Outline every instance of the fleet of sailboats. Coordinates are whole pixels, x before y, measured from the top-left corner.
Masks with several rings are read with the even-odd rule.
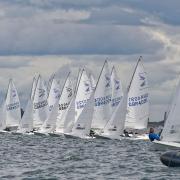
[[[124,134],[124,130],[130,129],[131,130],[147,129],[149,114],[149,89],[148,85],[147,74],[143,66],[142,60],[141,56],[137,63],[128,88],[123,92],[122,84],[114,66],[110,72],[109,63],[105,60],[97,82],[95,80],[93,74],[84,69],[80,69],[77,77],[76,84],[72,83],[71,73],[69,72],[62,88],[62,90],[55,75],[53,75],[49,84],[49,88],[47,88],[46,84],[41,75],[33,79],[31,92],[23,115],[21,119],[21,107],[17,91],[12,79],[10,79],[6,97],[0,109],[0,114],[2,118],[0,120],[0,132],[7,131],[15,131],[15,133],[32,134],[57,135],[59,136],[64,135],[67,137],[90,138],[95,137],[113,139],[122,139]],[[176,117],[178,117],[178,110],[176,110],[178,103],[177,97],[180,97],[178,88],[174,104],[176,104],[170,113],[162,134],[162,140],[163,142],[167,141],[176,142],[180,135],[178,133],[177,128],[179,125]],[[143,136],[136,136],[137,139],[143,139]]]

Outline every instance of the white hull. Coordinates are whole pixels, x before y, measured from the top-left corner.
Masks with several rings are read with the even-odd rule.
[[[96,134],[95,137],[98,139],[102,139],[115,140],[120,140],[123,138],[121,136],[117,136],[107,135],[100,134]]]
[[[12,132],[8,131],[2,130],[1,129],[0,134],[4,134],[9,133],[10,134]]]
[[[180,143],[173,142],[161,141],[154,141],[153,144],[153,148],[156,150],[162,151],[173,150],[180,150]]]
[[[88,136],[84,136],[82,137],[71,134],[64,134],[65,137],[70,138],[74,138],[87,139],[95,139],[95,137]]]
[[[50,132],[52,133],[48,133],[49,135],[55,137],[64,136],[64,134],[59,132],[53,132],[55,133]]]
[[[149,139],[148,134],[144,134],[140,135],[133,135],[129,137],[124,137],[126,136],[122,137],[123,139],[134,140],[141,140],[148,141]]]

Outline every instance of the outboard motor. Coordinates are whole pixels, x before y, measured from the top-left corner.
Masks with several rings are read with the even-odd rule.
[[[171,152],[167,152],[161,155],[160,158],[161,162],[165,165],[169,167],[180,167],[180,151],[169,151]]]

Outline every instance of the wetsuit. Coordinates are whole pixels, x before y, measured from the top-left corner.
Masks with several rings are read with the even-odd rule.
[[[149,136],[150,141],[159,140],[160,140],[160,136],[159,135],[154,133],[150,133]]]

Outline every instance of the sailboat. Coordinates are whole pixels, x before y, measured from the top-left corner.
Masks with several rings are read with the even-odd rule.
[[[53,136],[56,135],[54,136],[58,135],[62,135],[64,131],[64,124],[65,118],[65,114],[68,108],[73,96],[73,87],[70,77],[70,72],[69,72],[64,84],[60,97],[59,101],[59,105],[58,114],[55,126],[54,127],[49,134]]]
[[[180,119],[179,121],[180,113],[179,109],[180,105],[180,79],[176,89],[171,106],[170,111],[169,113],[163,129],[160,138],[162,140],[158,141],[154,141],[153,144],[154,148],[158,150],[179,149],[177,150],[180,150]]]
[[[74,122],[72,121],[70,121],[71,123],[72,129],[68,128],[69,130],[69,132],[66,131],[65,135],[68,136],[70,136],[82,138],[89,138],[89,136],[91,125],[93,115],[94,107],[94,94],[92,89],[91,82],[88,75],[87,74],[87,73],[84,68],[81,73],[81,78],[80,76],[79,83],[77,89],[75,100],[75,113]],[[69,119],[67,119],[68,121],[69,121]]]
[[[149,91],[147,78],[147,74],[144,69],[142,62],[142,57],[140,57],[136,65],[132,78],[130,82],[128,94],[127,111],[126,119],[125,124],[125,128],[133,130],[142,130],[147,128],[149,115]],[[142,135],[138,135],[134,138],[137,139],[148,139],[148,136],[144,134]]]
[[[104,128],[110,118],[111,114],[111,98],[112,90],[111,83],[111,79],[109,70],[108,63],[109,62],[105,61],[100,74],[99,77],[95,90],[94,99],[95,97],[95,104],[93,117],[92,124],[91,128],[97,133]]]
[[[25,111],[22,117],[20,122],[20,126],[19,126],[17,131],[13,134],[33,134],[33,103],[34,95],[36,87],[36,84],[37,82],[35,78],[33,78],[32,88],[31,91],[30,96],[28,100],[28,102],[26,106]]]
[[[48,108],[47,93],[47,89],[45,85],[45,83],[40,75],[39,76],[37,80],[37,83],[34,95],[33,104],[33,126],[36,130],[39,129],[47,118],[48,116]]]
[[[59,106],[60,90],[59,84],[55,78],[55,76],[54,74],[52,81],[51,80],[51,85],[48,98],[49,111],[48,116],[47,118],[39,129],[38,132],[35,132],[36,135],[48,135],[48,133],[50,133],[55,127],[56,122],[58,114]]]
[[[2,120],[4,126],[6,131],[13,131],[17,129],[20,123],[21,117],[21,113],[19,97],[17,91],[17,90],[14,84],[12,79],[10,79],[5,102],[3,105],[2,110],[2,112],[4,120]]]

